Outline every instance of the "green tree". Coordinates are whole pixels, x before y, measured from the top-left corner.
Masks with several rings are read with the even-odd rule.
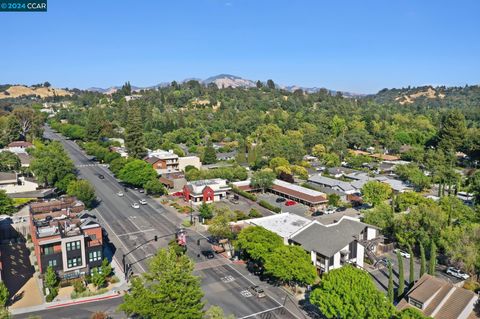
[[[92,208],[94,204],[96,199],[95,190],[89,181],[81,179],[81,180],[72,181],[68,186],[67,190],[67,194],[75,197],[84,203],[87,208]]]
[[[210,205],[204,202],[204,203],[201,204],[199,208],[199,216],[205,219],[211,219],[213,216],[213,209],[212,205]]]
[[[253,260],[263,261],[266,256],[271,253],[277,248],[283,246],[283,241],[281,237],[274,233],[260,226],[251,226],[243,229],[238,235],[236,243],[237,243],[238,247],[248,254]]]
[[[409,265],[409,286],[412,287],[414,283],[415,279],[414,262],[414,255],[413,250],[411,245],[408,245],[408,253],[410,254]]]
[[[392,264],[390,261],[388,264],[388,271],[389,275],[387,293],[387,298],[393,305],[394,299],[394,286]]]
[[[98,288],[103,287],[105,284],[112,271],[112,267],[106,258],[104,258],[100,267],[94,268],[92,274],[92,283]]]
[[[203,309],[204,305],[202,301],[203,295],[200,285],[200,279],[192,274],[194,267],[193,263],[187,256],[183,255],[178,256],[173,249],[166,250],[160,249],[150,263],[149,270],[141,276],[133,279],[130,291],[125,297],[123,303],[119,308],[129,315],[136,314],[146,318],[159,319],[199,319],[203,318],[204,313]]]
[[[214,305],[212,306],[210,306],[206,312],[205,315],[204,319],[235,319],[235,317],[234,315],[230,315],[226,316],[224,313],[223,309],[221,307]]]
[[[14,205],[14,201],[9,197],[7,195],[5,191],[6,190],[0,190],[0,215],[7,214],[5,215],[10,215],[14,213],[16,210]]]
[[[147,193],[147,194],[154,195],[163,195],[167,193],[165,186],[157,179],[153,179],[148,181],[142,185]]]
[[[123,157],[119,157],[121,158],[117,158],[111,161],[109,165],[109,169],[116,175],[118,175],[122,168],[130,161]]]
[[[141,115],[139,107],[134,106],[129,109],[128,116],[128,120],[126,128],[125,143],[129,156],[133,158],[142,158],[146,155],[145,147],[145,143],[143,133],[143,128]]]
[[[403,294],[405,289],[405,285],[404,270],[403,258],[400,253],[401,252],[397,252],[398,270],[399,275],[398,278],[398,283],[397,297],[400,298]],[[411,254],[411,259],[413,259],[413,257]]]
[[[65,176],[74,172],[74,167],[73,163],[70,159],[60,143],[58,141],[54,141],[46,145],[38,145],[32,152],[34,158],[33,159],[30,165],[30,169],[34,174],[39,182],[50,186],[54,185],[65,177]]]
[[[328,195],[328,205],[333,206],[338,206],[340,201],[340,196],[337,194],[332,194]]]
[[[314,156],[320,159],[321,158],[325,155],[326,151],[327,153],[325,146],[322,144],[318,144],[314,145],[311,152],[313,156]]]
[[[157,173],[150,164],[142,160],[136,159],[138,160],[133,160],[126,163],[124,167],[120,170],[118,175],[120,179],[127,183],[137,187],[141,187],[149,181],[157,178]]]
[[[20,139],[25,140],[27,139],[27,136],[30,131],[35,123],[35,113],[33,109],[24,107],[19,107],[21,108],[15,108],[12,113],[13,116],[15,116],[19,124],[20,128]]]
[[[4,282],[0,282],[0,305],[1,307],[5,307],[9,299],[10,294]]]
[[[428,273],[433,276],[435,276],[436,263],[437,255],[437,250],[436,245],[434,240],[432,239],[431,241],[430,252],[428,269]]]
[[[275,84],[273,80],[272,79],[268,79],[266,84],[268,89],[273,90],[275,89]]]
[[[57,275],[55,271],[52,266],[49,266],[46,271],[45,273],[44,280],[44,286],[49,289],[50,293],[49,293],[47,301],[52,300],[54,299],[57,294],[57,289],[59,282]]]
[[[424,273],[425,275],[426,269],[426,263],[425,250],[423,245],[420,241],[419,245],[420,253],[420,260],[421,264],[419,278],[423,276]]]
[[[11,316],[7,308],[5,307],[0,307],[0,318],[3,319],[10,319],[11,317]]]
[[[272,170],[270,169],[263,169],[261,170],[256,172],[252,175],[251,180],[251,184],[252,186],[261,188],[263,192],[272,186],[274,181],[276,177]]]
[[[378,291],[367,272],[349,265],[346,265],[338,269],[332,270],[323,276],[318,288],[314,289],[310,296],[311,303],[319,307],[322,314],[327,318],[359,318],[382,319],[389,318],[396,310],[383,294]]]
[[[66,193],[68,189],[69,184],[72,182],[77,180],[77,176],[72,173],[68,173],[61,179],[57,182],[55,183],[55,187],[60,191]]]
[[[404,309],[394,316],[394,319],[431,319],[431,317],[427,317],[419,310],[415,308],[410,307],[405,309]]]
[[[4,152],[0,152],[0,171],[17,171],[21,168],[21,163],[19,157],[15,154],[11,152],[7,151],[2,151]]]
[[[213,235],[221,238],[230,239],[233,237],[233,233],[230,224],[234,219],[235,214],[227,208],[225,209],[218,209],[215,215],[212,219],[208,228],[209,233]]]
[[[217,159],[216,154],[216,152],[211,141],[209,140],[204,150],[203,155],[202,162],[205,164],[211,164],[216,163]]]
[[[458,150],[463,143],[465,138],[467,134],[467,130],[465,118],[463,114],[459,110],[455,109],[445,114],[442,119],[441,124],[441,128],[438,135],[439,140],[438,144],[440,148],[446,152],[454,152]]]
[[[391,187],[388,184],[377,181],[370,181],[365,183],[361,190],[364,201],[373,205],[371,206],[376,206],[390,198],[392,191]]]
[[[270,253],[266,254],[264,265],[266,273],[267,273],[279,279],[283,282],[291,284],[309,285],[313,284],[316,278],[316,267],[311,263],[310,254],[306,252],[303,248],[293,245],[282,245],[277,247]]]

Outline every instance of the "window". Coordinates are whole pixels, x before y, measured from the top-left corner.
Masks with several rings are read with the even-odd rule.
[[[72,268],[76,267],[81,266],[82,262],[82,261],[81,257],[76,257],[67,260],[67,268]]]
[[[96,239],[96,234],[90,234],[89,236],[91,240],[96,240],[97,238]]]
[[[53,260],[49,260],[48,262],[48,266],[52,266],[53,267],[57,266],[57,260],[55,259]]]
[[[80,241],[75,241],[71,242],[67,242],[66,245],[67,251],[78,250],[81,248],[81,244]]]
[[[420,302],[410,297],[409,299],[409,303],[414,306],[420,309],[423,309],[423,303]]]
[[[89,252],[89,262],[100,261],[102,259],[101,252],[102,251],[92,251],[94,252]]]
[[[43,250],[44,254],[45,255],[49,255],[54,253],[54,246],[52,245],[48,245],[50,246],[44,246]]]

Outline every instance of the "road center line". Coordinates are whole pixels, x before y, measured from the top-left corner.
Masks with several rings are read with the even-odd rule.
[[[126,236],[142,233],[154,231],[157,231],[154,229],[146,229],[148,230],[144,230],[132,232],[123,234],[117,235],[117,237]]]

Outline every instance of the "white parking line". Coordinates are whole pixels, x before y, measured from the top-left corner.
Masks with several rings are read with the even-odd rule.
[[[118,235],[117,237],[126,236],[128,236],[141,233],[155,231],[155,229],[149,229],[145,230],[139,231],[127,233]]]
[[[239,319],[244,319],[257,316],[258,315],[268,312],[278,309],[282,308],[284,306],[279,306],[275,307],[262,311],[255,313],[242,317],[238,318]]]

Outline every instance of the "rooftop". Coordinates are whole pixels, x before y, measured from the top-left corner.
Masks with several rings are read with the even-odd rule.
[[[284,238],[288,238],[294,233],[312,221],[304,217],[286,212],[286,213],[277,214],[260,218],[245,220],[248,224],[260,226],[275,233]]]

